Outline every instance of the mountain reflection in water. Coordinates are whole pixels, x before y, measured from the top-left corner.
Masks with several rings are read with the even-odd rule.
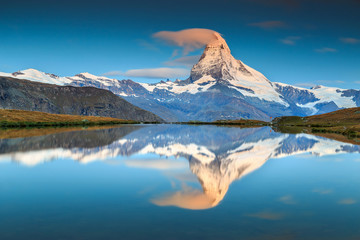
[[[360,152],[360,147],[355,145],[306,134],[285,134],[274,132],[269,127],[257,128],[246,128],[207,126],[169,125],[130,125],[121,127],[84,131],[72,131],[33,137],[6,139],[0,139],[0,161],[11,161],[27,166],[33,166],[61,159],[71,159],[84,165],[96,161],[113,161],[118,160],[130,167],[158,169],[165,172],[170,169],[177,169],[183,172],[175,175],[168,174],[168,178],[180,178],[183,183],[181,189],[154,198],[150,201],[159,206],[175,206],[188,209],[205,209],[217,206],[223,199],[226,194],[231,183],[262,167],[271,158],[279,158],[291,155],[307,153],[320,156],[344,153]],[[202,189],[197,189],[185,183],[195,179],[201,184]],[[192,176],[188,174],[189,168]]]

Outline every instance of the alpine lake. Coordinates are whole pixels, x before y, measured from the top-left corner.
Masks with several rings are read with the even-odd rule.
[[[23,239],[231,239],[327,239],[360,239],[360,146],[308,134],[291,134],[276,132],[269,127],[244,128],[229,126],[160,124],[156,125],[119,125],[114,127],[21,129],[0,130],[0,240]]]

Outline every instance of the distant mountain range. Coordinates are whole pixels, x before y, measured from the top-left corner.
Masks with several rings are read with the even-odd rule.
[[[265,76],[233,57],[226,42],[219,34],[215,33],[215,39],[207,45],[197,64],[193,66],[188,80],[162,81],[156,84],[138,83],[131,80],[120,80],[83,73],[78,74],[72,77],[61,77],[33,69],[29,69],[12,73],[0,73],[0,76],[12,77],[50,84],[78,86],[90,86],[109,90],[137,106],[154,113],[167,121],[187,121],[191,120],[210,121],[225,119],[256,119],[268,121],[272,118],[287,115],[293,115],[304,116],[325,113],[341,109],[360,106],[360,91],[321,86],[317,86],[310,89],[302,88],[282,83],[270,82]]]
[[[51,84],[41,83],[7,77],[0,77],[0,108],[5,109],[13,109],[37,111],[60,114],[82,115],[93,116],[100,116],[131,120],[154,122],[164,122],[161,118],[152,113],[135,106],[118,96],[109,91],[92,87],[87,87],[59,86]]]

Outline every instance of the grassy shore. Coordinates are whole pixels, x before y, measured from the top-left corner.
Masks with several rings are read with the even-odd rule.
[[[266,126],[270,125],[270,123],[258,120],[253,120],[241,119],[239,120],[219,120],[211,122],[194,121],[184,122],[177,122],[174,124],[179,124],[198,125],[217,125],[224,126],[228,125],[250,127],[257,127]]]
[[[41,112],[32,111],[16,110],[8,110],[0,109],[0,127],[5,128],[37,127],[44,127],[67,126],[89,126],[100,125],[123,124],[133,124],[139,122],[128,120],[126,120],[108,117],[86,116],[73,115],[57,114],[52,114]]]
[[[33,137],[60,133],[78,131],[86,131],[91,130],[108,129],[115,128],[113,127],[119,128],[126,127],[123,125],[105,125],[97,126],[99,125],[96,125],[92,126],[66,126],[44,127],[40,127],[18,128],[0,128],[0,139],[18,138]]]
[[[173,124],[208,125],[247,127],[255,127],[270,126],[278,131],[288,133],[299,133],[303,132],[331,138],[342,141],[346,139],[352,143],[360,144],[360,107],[356,108],[352,108],[340,110],[324,114],[305,117],[292,116],[275,118],[271,123],[257,120],[249,120],[245,119],[235,120],[222,120],[211,122],[192,121],[188,122],[174,122]],[[0,128],[16,128],[47,127],[94,126],[121,124],[135,124],[140,122],[128,120],[119,119],[107,117],[85,116],[74,115],[52,114],[41,112],[17,110],[0,110]]]
[[[304,132],[309,133],[320,136],[331,138],[337,140],[343,141],[347,138],[347,141],[352,143],[359,144],[360,140],[360,107],[352,108],[340,110],[324,114],[317,115],[305,117],[298,117],[294,116],[288,117],[280,117],[273,120],[272,125],[273,127],[282,132],[288,132],[293,133]]]

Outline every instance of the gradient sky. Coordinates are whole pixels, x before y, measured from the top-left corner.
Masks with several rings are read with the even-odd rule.
[[[188,65],[174,65],[174,60],[184,57],[183,50],[151,36],[158,31],[175,31],[191,28],[202,28],[211,29],[221,33],[226,40],[234,57],[261,72],[271,81],[288,83],[306,87],[316,84],[346,88],[360,89],[360,0],[235,0],[207,1],[185,0],[161,0],[157,1],[141,0],[118,1],[110,0],[77,0],[0,0],[1,5],[0,18],[0,72],[11,72],[31,68],[63,76],[70,76],[82,72],[89,72],[96,75],[102,75],[109,72],[121,73],[115,77],[119,79],[128,78],[144,82],[157,82],[161,79],[141,77],[137,78],[121,75],[129,70],[166,67],[191,69]],[[185,55],[196,56],[201,54],[202,48]],[[188,76],[177,76],[184,79]]]

